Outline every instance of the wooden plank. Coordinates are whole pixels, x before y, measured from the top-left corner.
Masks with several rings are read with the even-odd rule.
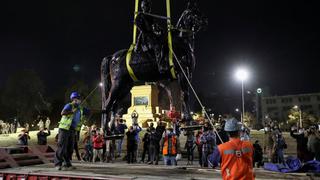
[[[2,159],[6,161],[10,166],[11,167],[17,167],[19,166],[12,156],[9,154],[8,154],[6,150],[2,148],[0,148],[0,159]]]

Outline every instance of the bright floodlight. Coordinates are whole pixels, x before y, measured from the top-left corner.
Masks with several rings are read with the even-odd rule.
[[[237,112],[239,112],[239,109],[237,108],[234,110]]]
[[[298,109],[299,108],[296,104],[293,108]]]
[[[101,83],[100,81],[99,86],[102,87],[103,85],[102,81]]]
[[[249,74],[247,70],[245,69],[238,69],[236,72],[235,77],[236,75],[236,78],[242,81],[244,81],[248,79]]]

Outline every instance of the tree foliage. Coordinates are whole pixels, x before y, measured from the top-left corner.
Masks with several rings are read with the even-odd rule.
[[[248,112],[245,112],[243,118],[243,122],[245,125],[245,126],[249,127],[253,127],[253,126],[255,122],[255,117],[252,113]]]
[[[302,111],[301,110],[301,115],[302,123],[303,127],[309,127],[309,126],[314,124],[320,121],[319,120],[316,116],[315,116],[312,114]],[[289,110],[288,117],[288,121],[289,125],[296,125],[300,120],[300,110],[296,108],[293,108]]]
[[[24,123],[30,120],[37,114],[41,114],[42,111],[50,111],[50,104],[45,101],[42,95],[44,94],[44,86],[42,81],[38,75],[34,71],[30,70],[23,70],[18,72],[17,72],[10,76],[6,83],[5,87],[2,94],[2,102],[9,110],[11,115],[17,117],[20,123]]]

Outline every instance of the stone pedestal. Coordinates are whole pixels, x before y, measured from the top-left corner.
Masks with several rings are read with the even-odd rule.
[[[128,109],[127,114],[123,114],[123,119],[125,119],[128,126],[132,126],[132,121],[131,114],[135,111],[137,112],[139,116],[138,118],[138,122],[141,127],[147,127],[149,123],[154,122],[156,121],[161,111],[159,108],[158,103],[158,95],[159,91],[155,85],[144,85],[140,86],[136,86],[132,88],[131,93],[131,107]]]

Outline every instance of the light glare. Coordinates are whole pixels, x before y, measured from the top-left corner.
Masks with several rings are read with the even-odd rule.
[[[235,75],[238,80],[244,81],[248,79],[249,75],[248,71],[245,69],[239,69],[237,70]]]

